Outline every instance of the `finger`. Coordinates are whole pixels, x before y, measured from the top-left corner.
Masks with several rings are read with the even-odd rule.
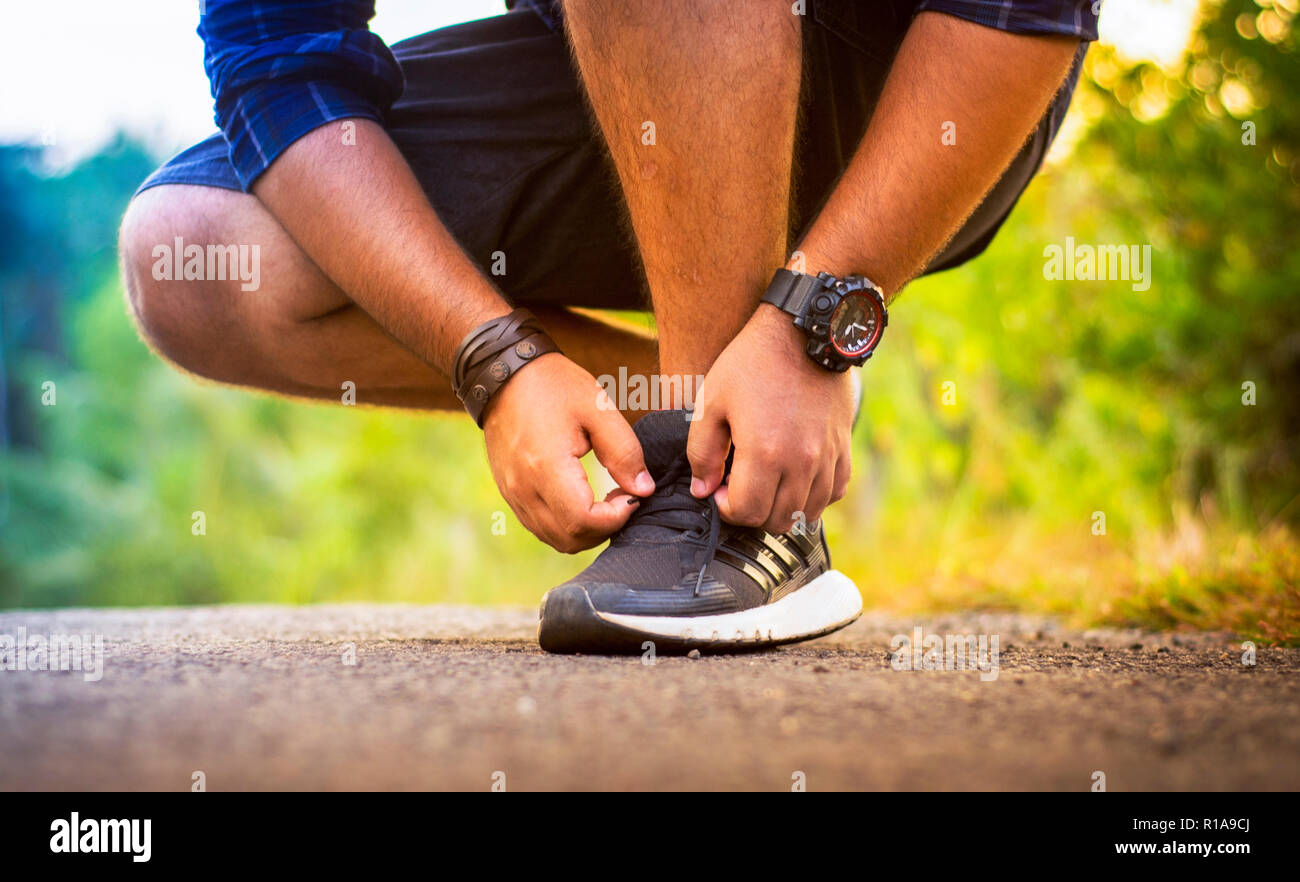
[[[594,495],[579,459],[566,455],[545,465],[539,464],[528,474],[528,483],[533,492],[530,513],[540,530],[542,539],[563,553],[577,550],[575,538],[583,531],[584,519],[582,515],[594,502]]]
[[[766,522],[772,510],[780,480],[780,472],[758,460],[755,455],[738,449],[727,484],[716,490],[714,497],[723,519],[731,523],[746,526],[759,526]]]
[[[520,505],[519,515],[521,520],[537,538],[558,551],[564,552],[570,550],[567,546],[567,539],[551,514],[545,500],[535,491],[529,494],[528,500]]]
[[[718,488],[723,479],[726,459],[731,447],[731,435],[729,426],[724,419],[709,412],[697,411],[688,434],[687,454],[692,470],[691,494],[698,498],[706,497]]]
[[[646,467],[640,442],[632,428],[618,411],[597,410],[592,413],[584,426],[597,459],[621,488],[629,494],[637,496],[648,496],[656,489],[653,479]]]
[[[617,499],[594,502],[588,512],[587,522],[587,533],[602,541],[612,533],[622,528],[640,503],[640,498],[624,495]]]
[[[831,467],[821,469],[814,478],[802,510],[805,523],[811,524],[821,517],[826,508],[830,504],[834,485],[835,469]]]
[[[540,525],[535,534],[545,543],[561,553],[573,554],[599,544],[604,537],[592,531],[584,529],[575,529],[570,523],[551,511],[548,503],[539,495],[535,502],[537,510],[536,518]]]
[[[764,528],[772,532],[781,533],[789,532],[796,519],[802,515],[806,520],[812,520],[805,509],[811,490],[811,476],[801,472],[787,471],[782,474],[775,494],[775,498]]]
[[[830,503],[836,502],[844,497],[851,479],[852,466],[851,449],[846,447],[844,452],[837,461],[833,481]]]
[[[577,551],[599,543],[625,523],[636,506],[623,502],[604,500],[597,503],[580,460],[569,456],[554,469],[539,477],[537,491],[543,501],[551,533],[557,537],[558,542],[550,544],[562,551]]]

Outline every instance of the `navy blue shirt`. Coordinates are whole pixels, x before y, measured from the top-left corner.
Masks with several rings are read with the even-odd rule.
[[[198,30],[205,44],[205,66],[215,104],[215,119],[230,146],[230,157],[245,191],[291,143],[320,126],[337,119],[362,118],[379,122],[404,90],[402,70],[383,41],[367,29],[374,12],[374,0],[207,0]],[[1097,0],[920,0],[915,9],[942,12],[987,26],[1025,35],[1072,35],[1084,42],[1097,39]],[[532,8],[553,27],[559,26],[558,6],[546,0],[507,0],[506,5]]]

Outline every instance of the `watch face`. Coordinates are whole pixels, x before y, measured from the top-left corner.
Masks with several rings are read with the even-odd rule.
[[[881,310],[877,299],[863,293],[850,293],[837,306],[830,319],[830,341],[836,350],[843,356],[851,358],[862,355],[871,350],[881,333]]]

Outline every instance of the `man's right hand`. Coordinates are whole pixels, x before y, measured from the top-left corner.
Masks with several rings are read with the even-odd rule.
[[[507,382],[488,403],[484,423],[486,447],[490,465],[500,492],[525,527],[545,543],[564,553],[575,553],[598,544],[626,523],[637,504],[635,497],[646,496],[655,489],[635,433],[590,373],[559,353],[547,353]],[[620,487],[603,500],[596,501],[580,459],[592,450]]]

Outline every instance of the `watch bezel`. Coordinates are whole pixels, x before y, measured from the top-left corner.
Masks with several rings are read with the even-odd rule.
[[[879,297],[874,297],[866,290],[854,288],[845,292],[835,304],[827,321],[827,341],[841,357],[852,361],[868,355],[875,349],[882,335],[885,317],[884,306]],[[870,339],[859,348],[853,351],[845,351],[836,340],[836,316],[845,306],[851,298],[861,298],[871,305],[867,308],[874,314],[875,322]]]

